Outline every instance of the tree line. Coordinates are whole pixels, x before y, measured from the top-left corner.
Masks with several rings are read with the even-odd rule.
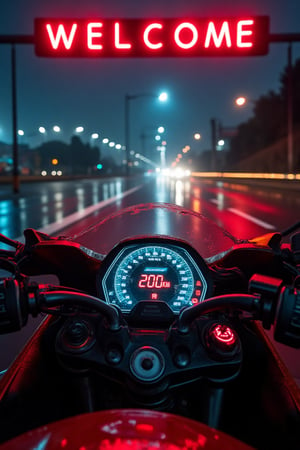
[[[232,138],[229,152],[227,156],[227,162],[226,166],[232,167],[252,155],[274,145],[279,141],[284,142],[288,132],[288,124],[287,120],[288,110],[288,67],[286,67],[280,75],[278,92],[271,90],[266,94],[257,99],[254,103],[253,116],[246,122],[242,123],[238,126],[236,135]],[[300,59],[297,59],[292,68],[292,77],[291,75],[293,94],[292,99],[293,121],[293,126],[295,137],[300,129]],[[300,169],[300,153],[300,149],[295,148],[299,153],[295,155],[296,169]]]

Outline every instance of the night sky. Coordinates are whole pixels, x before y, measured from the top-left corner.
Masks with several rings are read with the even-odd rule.
[[[124,104],[125,94],[159,93],[167,90],[169,97],[168,103],[161,104],[153,98],[139,98],[130,102],[131,111],[130,124],[131,147],[136,151],[141,151],[140,135],[144,133],[149,136],[146,143],[148,149],[153,141],[153,130],[161,125],[165,127],[168,156],[176,155],[185,145],[190,145],[193,152],[197,153],[210,148],[210,119],[216,117],[224,127],[232,127],[249,118],[253,107],[251,103],[239,110],[232,101],[240,94],[254,100],[271,90],[278,91],[280,75],[287,61],[287,44],[270,44],[269,55],[256,57],[177,58],[81,59],[66,59],[40,58],[35,55],[33,45],[17,45],[18,128],[23,129],[26,134],[19,141],[34,146],[42,143],[42,136],[37,133],[38,126],[44,126],[48,131],[48,139],[55,137],[50,128],[57,124],[62,128],[61,138],[68,143],[76,126],[82,125],[85,129],[82,139],[88,143],[91,133],[96,132],[124,146]],[[139,18],[236,16],[251,15],[270,15],[270,32],[275,33],[300,32],[300,0],[253,0],[249,1],[153,0],[12,0],[8,2],[0,0],[0,34],[33,34],[35,17],[44,17]],[[0,141],[12,142],[10,46],[0,44]],[[300,43],[294,43],[293,48],[293,59],[300,58]],[[201,133],[202,139],[198,143],[192,138],[195,132]],[[121,158],[120,151],[111,150],[115,158]]]

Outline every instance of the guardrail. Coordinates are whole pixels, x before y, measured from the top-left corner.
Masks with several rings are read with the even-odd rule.
[[[249,179],[272,180],[300,180],[300,174],[296,174],[290,173],[286,174],[282,173],[266,173],[230,172],[192,172],[192,176],[196,177],[211,178],[220,178]]]

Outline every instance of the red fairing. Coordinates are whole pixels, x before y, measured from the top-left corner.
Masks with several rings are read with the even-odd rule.
[[[0,450],[21,449],[43,449],[47,450],[68,449],[90,450],[94,449],[101,450],[153,450],[198,450],[202,449],[209,450],[252,450],[249,446],[227,435],[200,423],[171,414],[145,410],[127,409],[129,410],[113,410],[81,415],[54,423],[24,434],[2,445]]]

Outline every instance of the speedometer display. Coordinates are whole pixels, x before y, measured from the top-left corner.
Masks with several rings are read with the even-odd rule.
[[[106,270],[102,280],[102,288],[106,301],[119,306],[123,312],[130,312],[137,303],[142,300],[151,302],[160,301],[167,303],[174,313],[178,313],[184,307],[199,303],[205,298],[207,291],[207,281],[201,269],[186,249],[172,244],[149,243],[148,245],[132,244],[121,248]]]
[[[132,304],[133,299],[150,300],[159,300],[167,302],[172,310],[177,310],[186,305],[187,299],[191,298],[193,292],[194,278],[191,268],[180,254],[169,248],[158,246],[150,246],[137,249],[131,252],[125,257],[117,268],[114,281],[116,294],[121,307],[123,306],[127,307]]]

